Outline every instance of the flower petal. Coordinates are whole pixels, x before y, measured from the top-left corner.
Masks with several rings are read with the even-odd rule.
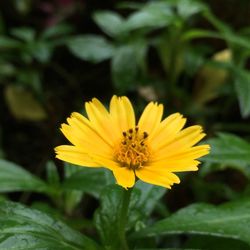
[[[158,127],[162,118],[163,112],[163,105],[161,104],[158,105],[157,103],[150,102],[146,107],[143,112],[139,120],[138,125],[139,129],[144,132],[144,131],[148,133],[150,137],[153,133]]]
[[[94,129],[90,121],[85,117],[79,113],[75,112],[74,111],[71,115],[72,118],[74,118],[78,121],[78,125],[82,127],[81,128],[85,130],[86,133],[88,133],[88,135],[91,139],[93,135],[97,140],[100,139],[104,142],[111,147],[113,147],[113,145],[110,140],[106,140],[106,138],[103,134],[98,131]]]
[[[67,119],[67,121],[69,125],[62,125],[62,131],[69,140],[75,145],[82,147],[88,152],[94,151],[95,152],[99,152],[102,154],[110,154],[112,151],[113,145],[111,145],[101,136],[92,128],[88,120],[84,117],[78,113],[73,113],[71,117]]]
[[[135,127],[135,117],[134,110],[128,98],[123,96],[124,97],[121,97],[113,96],[110,103],[110,113],[112,121],[114,124],[119,130],[119,136],[121,136],[123,131],[126,131],[130,129]]]
[[[79,133],[77,134],[75,130],[73,130],[71,126],[64,124],[62,124],[61,132],[62,130],[62,132],[69,141],[77,148],[82,152],[89,155],[93,154],[93,153],[101,155],[105,157],[111,156],[110,155],[112,151],[113,150],[106,147],[105,149],[105,143],[101,142],[103,143],[98,144],[98,140],[97,142],[93,140],[93,141],[90,142],[84,137],[80,134]]]
[[[117,129],[113,124],[110,118],[110,115],[106,109],[96,98],[92,99],[92,102],[89,102],[85,103],[85,106],[88,117],[91,123],[91,125],[98,133],[102,135],[102,136],[106,141],[110,141],[112,145],[113,144],[117,141]]]
[[[112,155],[110,155],[110,158],[106,157],[103,157],[99,155],[92,155],[93,158],[95,162],[96,162],[100,165],[105,167],[113,171],[113,170],[121,167],[120,164],[112,159]]]
[[[183,150],[187,149],[191,147],[200,141],[205,135],[206,134],[202,133],[202,127],[197,125],[195,125],[187,128],[179,132],[173,140],[169,142],[169,141],[161,145],[158,149],[158,154],[159,156],[163,154],[167,151],[171,154],[171,152],[179,152]]]
[[[160,169],[165,169],[170,172],[178,172],[193,171],[197,171],[198,169],[198,167],[197,167],[200,163],[199,161],[195,160],[187,160],[183,159],[185,160],[175,160],[161,161],[150,163],[149,163],[143,167],[147,168]]]
[[[155,153],[153,158],[152,161],[155,164],[160,161],[165,161],[182,160],[191,160],[199,158],[209,153],[210,147],[209,145],[201,145],[199,146],[191,147],[187,149],[183,150],[175,150],[169,151],[168,147],[165,148],[165,153],[163,149],[160,155]]]
[[[152,149],[153,149],[157,152],[160,147],[168,142],[169,142],[175,138],[177,134],[184,126],[186,122],[186,120],[181,114],[177,113],[176,113],[169,116],[163,120],[160,124],[158,128],[155,132],[149,139]]]
[[[144,167],[136,171],[136,176],[143,181],[148,183],[165,187],[171,189],[171,185],[172,185],[175,183],[179,183],[180,181],[178,177],[174,174],[164,168],[156,169],[155,169],[151,167]]]
[[[56,158],[74,164],[86,167],[99,167],[101,166],[97,163],[93,161],[93,159],[79,149],[74,146],[64,145],[63,145],[55,148],[56,156]]]
[[[127,188],[134,186],[135,182],[135,173],[131,170],[125,167],[120,167],[113,170],[113,173],[116,179],[117,183],[118,184],[127,189]]]

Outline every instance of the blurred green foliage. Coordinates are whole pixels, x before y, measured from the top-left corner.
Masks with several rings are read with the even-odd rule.
[[[105,249],[117,249],[117,234],[120,219],[122,190],[114,182],[112,175],[102,169],[84,169],[74,166],[54,162],[53,147],[62,143],[58,128],[60,123],[74,110],[82,111],[82,103],[95,95],[105,101],[113,94],[128,95],[136,105],[138,114],[146,102],[153,100],[165,103],[168,114],[177,111],[187,116],[192,124],[197,122],[203,125],[208,135],[206,140],[211,146],[211,154],[204,158],[201,170],[196,174],[182,174],[183,182],[168,193],[164,189],[138,182],[132,194],[126,230],[129,242],[133,249],[238,249],[250,249],[248,233],[250,224],[249,207],[250,183],[250,74],[249,67],[250,45],[250,23],[242,13],[242,26],[223,21],[230,4],[239,8],[233,11],[239,19],[243,9],[250,10],[248,1],[229,1],[164,0],[125,2],[107,1],[61,0],[47,1],[13,0],[0,2],[0,157],[0,233],[0,249]],[[25,206],[8,200],[24,202]],[[219,9],[221,13],[216,15],[213,9]]]

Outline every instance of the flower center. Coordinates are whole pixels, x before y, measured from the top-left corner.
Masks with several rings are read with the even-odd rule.
[[[117,160],[117,161],[121,162],[123,167],[127,167],[134,170],[139,168],[142,167],[143,163],[147,162],[149,158],[149,150],[147,144],[148,133],[144,131],[145,132],[140,132],[138,127],[135,127],[135,129],[129,129],[128,131],[124,131],[123,133],[123,137],[117,148],[115,152],[115,156]]]

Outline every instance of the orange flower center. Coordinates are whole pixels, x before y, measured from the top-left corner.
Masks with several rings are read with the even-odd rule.
[[[128,131],[124,131],[123,133],[123,137],[117,148],[115,152],[115,159],[121,163],[123,167],[127,167],[134,170],[139,168],[142,167],[143,163],[147,162],[150,154],[149,151],[147,144],[148,133],[144,131],[143,133],[139,132],[139,128],[137,127],[134,129],[129,129]]]

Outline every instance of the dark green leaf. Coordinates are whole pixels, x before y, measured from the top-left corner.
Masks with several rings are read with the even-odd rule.
[[[249,211],[250,207],[250,200],[245,199],[237,202],[230,202],[217,207],[209,204],[194,204],[180,210],[168,218],[160,221],[140,232],[136,235],[133,236],[137,237],[154,236],[173,234],[181,234],[185,233],[194,234],[199,234],[238,239],[250,244],[250,237],[249,239],[250,229],[249,225],[250,221],[250,215]]]
[[[140,10],[132,14],[128,19],[126,23],[126,27],[128,30],[132,30],[140,28],[158,28],[166,26],[172,22],[173,18],[173,14],[169,4],[165,2],[150,2],[150,3],[146,5]]]
[[[142,212],[147,216],[152,212],[155,207],[156,203],[161,199],[166,192],[167,191],[166,188],[164,188],[146,183],[145,183],[141,181],[137,181],[135,188],[136,189],[140,190],[140,197],[137,203],[136,204],[136,208]]]
[[[40,41],[35,42],[37,43],[30,44],[30,50],[34,58],[38,60],[39,62],[44,63],[48,62],[52,54],[52,50],[48,43],[47,43]]]
[[[119,231],[120,215],[123,200],[124,192],[129,192],[117,185],[111,185],[104,189],[103,193],[101,195],[101,208],[96,212],[95,217],[95,222],[105,246],[112,246],[118,249],[119,243],[119,239],[117,239],[117,235]],[[138,181],[133,189],[131,194],[126,225],[126,229],[129,230],[134,227],[138,230],[144,227],[144,221],[150,214],[153,210],[156,204],[159,200],[164,194],[166,192],[164,188],[158,187],[151,185]]]
[[[109,58],[113,55],[114,51],[114,49],[111,43],[110,43],[104,38],[100,36],[90,35],[86,35],[84,36],[79,36],[72,38],[68,40],[67,45],[69,49],[73,54],[81,59],[96,63],[100,62]]]
[[[180,16],[185,19],[190,18],[191,16],[196,14],[202,11],[206,10],[206,6],[200,2],[199,1],[189,0],[181,0],[177,1],[177,6],[176,4],[177,11]]]
[[[246,118],[247,117],[250,115],[250,72],[241,70],[237,70],[236,72],[235,70],[235,83],[234,81],[235,88],[239,103],[242,117]]]
[[[94,241],[79,233],[73,230],[63,223],[54,219],[47,215],[39,211],[30,209],[18,203],[6,202],[0,203],[0,250],[14,249],[19,250],[60,250],[85,250],[93,250],[100,249]]]
[[[28,86],[27,90],[26,88],[26,92],[31,89],[38,95],[40,95],[42,94],[42,90],[41,75],[40,77],[41,72],[39,70],[35,70],[30,68],[24,69],[20,69],[19,67],[19,71],[17,73],[17,80],[16,80],[19,85]],[[35,102],[39,103],[40,106],[42,106],[38,99],[36,98]],[[23,97],[19,97],[20,101],[22,98]],[[35,93],[31,93],[32,95]],[[46,113],[45,111],[44,109],[44,113]],[[36,116],[35,114],[32,115]],[[32,97],[35,98],[35,96]],[[35,113],[34,110],[33,113]],[[24,95],[26,94],[21,94]],[[25,98],[24,96],[23,99]],[[37,110],[36,112],[38,112]],[[14,87],[13,88],[14,90]],[[31,106],[32,108],[32,105]]]
[[[65,211],[69,214],[71,214],[75,207],[78,205],[82,198],[83,194],[83,190],[82,186],[86,187],[85,188],[84,191],[88,192],[89,189],[87,189],[85,183],[86,177],[83,173],[84,178],[79,178],[80,176],[76,175],[82,171],[87,170],[88,172],[88,169],[82,169],[81,167],[67,163],[65,163],[64,166],[64,171],[65,181],[63,184],[62,188],[67,189],[65,190],[64,191],[64,203]],[[92,195],[92,190],[90,191]]]
[[[73,27],[67,24],[58,24],[56,25],[55,25],[45,29],[41,37],[43,39],[48,39],[55,38],[69,34],[73,31]]]
[[[0,49],[15,49],[20,47],[21,46],[21,42],[18,41],[4,36],[0,36]]]
[[[204,15],[208,20],[212,24],[213,24],[215,28],[219,31],[221,36],[228,44],[233,45],[239,46],[249,50],[250,48],[250,46],[249,39],[241,35],[237,34],[232,30],[230,26],[224,23],[211,13],[211,12],[208,11],[204,13]]]
[[[134,250],[201,250],[203,249],[193,248],[156,248],[158,249],[154,248],[137,248]]]
[[[111,36],[116,36],[122,33],[124,29],[124,21],[122,17],[118,14],[114,12],[110,11],[98,11],[100,12],[96,12],[93,17],[95,21],[105,33]]]
[[[119,186],[110,186],[106,188],[105,188],[100,198],[101,202],[101,206],[95,214],[94,220],[104,246],[108,249],[112,246],[118,248],[119,246],[119,240],[120,240],[117,236],[117,234],[119,230],[119,215],[121,208],[123,193],[123,189]]]
[[[17,38],[18,38],[26,42],[30,42],[34,40],[35,36],[35,30],[32,29],[28,27],[18,27],[20,28],[15,28],[11,30],[11,34]]]
[[[58,186],[60,182],[60,179],[58,171],[56,165],[53,163],[55,162],[49,161],[46,165],[47,179],[48,183],[52,184],[50,185]]]
[[[48,186],[42,180],[31,174],[19,166],[11,162],[10,162],[0,159],[0,192],[7,192],[24,191],[28,191],[45,192],[48,190]]]
[[[95,223],[101,237],[104,246],[108,249],[112,246],[112,249],[119,249],[120,245],[120,240],[119,236],[120,230],[120,219],[122,208],[123,198],[126,192],[130,192],[117,185],[112,185],[105,188],[101,196],[101,206],[95,214]],[[138,217],[136,215],[136,211],[133,209],[138,200],[138,194],[134,189],[130,199],[129,208],[130,211],[127,217],[126,226],[127,230],[131,229],[134,225],[135,222]]]
[[[72,175],[65,179],[63,183],[63,187],[66,189],[77,190],[85,192],[90,194],[97,198],[98,198],[103,189],[106,185],[106,182],[105,171],[110,171],[106,169],[96,168],[85,168],[77,167],[78,171],[72,174]]]
[[[116,49],[114,57],[112,59],[112,65],[111,65],[113,81],[118,90],[122,92],[135,88],[136,84],[136,79],[138,72],[139,74],[139,69],[144,70],[146,66],[145,64],[145,60],[147,49],[147,45],[145,41],[139,40],[127,45],[122,46]]]
[[[207,141],[211,147],[211,151],[209,155],[206,156],[202,159],[207,163],[217,163],[223,166],[229,166],[234,167],[241,171],[245,174],[250,177],[250,171],[249,167],[250,161],[250,143],[235,135],[223,133],[219,133],[217,138],[214,138]],[[206,171],[204,168],[202,171]]]
[[[214,31],[207,30],[201,29],[190,29],[190,30],[183,32],[182,36],[181,37],[183,41],[196,39],[199,38],[221,38],[220,34]]]

